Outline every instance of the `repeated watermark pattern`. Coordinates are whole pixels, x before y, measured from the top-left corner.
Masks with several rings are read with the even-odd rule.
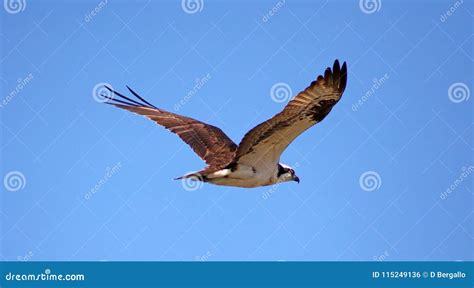
[[[382,181],[381,177],[378,172],[372,171],[367,171],[362,174],[361,175],[359,179],[359,184],[362,190],[370,192],[373,191],[377,190],[381,187],[382,183]]]
[[[181,184],[182,186],[185,190],[190,192],[198,190],[202,188],[204,183],[202,180],[203,180],[202,176],[198,174],[196,174],[194,175],[189,177],[185,177],[181,179]],[[186,174],[191,174],[191,172]]]
[[[177,103],[174,106],[174,110],[177,112],[191,100],[198,92],[200,90],[208,83],[211,78],[211,74],[207,73],[205,76],[200,78],[196,78],[195,83],[195,84],[192,89],[188,91],[186,95]]]
[[[3,180],[3,184],[6,190],[13,192],[19,191],[24,189],[26,185],[26,178],[24,174],[22,172],[18,171],[10,171],[5,175]]]
[[[359,7],[361,11],[367,14],[371,14],[380,11],[382,4],[382,0],[359,0]]]
[[[439,19],[441,20],[439,21],[445,23],[447,19],[453,15],[464,2],[464,0],[457,0],[459,1],[455,1],[453,4],[447,11],[440,15]]]
[[[202,11],[204,7],[204,0],[182,0],[181,2],[181,6],[183,11],[188,14],[194,14]]]
[[[286,102],[292,97],[293,93],[291,87],[287,83],[283,82],[278,82],[271,87],[270,92],[270,96],[273,102],[280,103]]]
[[[281,184],[283,184],[283,182],[278,182],[270,186],[270,189],[266,190],[262,193],[262,198],[263,200],[267,200],[276,192],[277,192]],[[299,167],[300,167],[300,163],[298,162],[296,162],[292,167],[295,169]]]
[[[108,4],[108,0],[105,0],[101,1],[89,12],[84,16],[84,22],[88,23],[93,20],[94,17]]]
[[[448,198],[450,195],[452,193],[471,175],[474,170],[474,166],[470,165],[472,166],[466,167],[462,167],[461,169],[461,173],[453,182],[447,189],[440,194],[440,199],[444,200]]]
[[[102,82],[95,85],[92,90],[92,95],[93,99],[97,102],[102,103],[106,102],[108,99],[107,97],[113,98],[113,91],[112,93],[109,89],[105,88],[108,87],[113,90],[113,88],[110,84],[105,82]]]
[[[85,201],[86,200],[90,200],[94,194],[96,194],[113,176],[117,174],[120,169],[122,168],[122,163],[120,162],[115,163],[111,168],[110,166],[105,169],[105,172],[102,178],[88,191],[84,194]]]
[[[12,14],[16,14],[22,12],[26,9],[26,0],[4,0],[4,8],[7,13]]]
[[[29,73],[25,78],[20,78],[17,80],[17,84],[13,90],[0,102],[0,108],[3,108],[11,102],[34,78],[33,74]]]
[[[281,8],[285,5],[286,1],[287,0],[280,0],[262,17],[262,22],[266,23],[267,22],[280,11]]]
[[[264,200],[268,200],[272,195],[272,194],[276,192],[280,186],[281,183],[276,183],[272,185],[270,189],[267,190],[262,193],[262,199]]]
[[[468,86],[465,83],[461,82],[456,82],[451,85],[448,89],[448,97],[451,102],[455,103],[459,103],[464,102],[468,100],[470,96],[470,90]]]
[[[389,256],[390,256],[390,253],[388,251],[384,251],[381,255],[375,256],[373,256],[373,261],[382,262],[382,261],[386,261]]]
[[[35,254],[31,251],[30,251],[24,255],[20,256],[17,256],[17,261],[23,262],[27,262],[31,261],[34,255]]]
[[[369,90],[367,90],[365,94],[356,102],[351,107],[352,111],[356,112],[374,95],[376,91],[380,89],[389,78],[389,76],[386,72],[382,77],[373,79],[373,83]]]
[[[204,262],[209,260],[212,255],[211,251],[207,251],[206,253],[200,256],[195,256],[195,261]]]
[[[257,26],[253,27],[249,30],[250,32],[241,39],[237,39],[236,43],[232,42],[234,50],[229,50],[230,54],[223,59],[231,56],[235,51],[241,47],[240,44],[248,39],[252,39],[252,37],[256,36],[252,34],[256,31],[255,33],[259,33],[259,26],[261,29],[262,22],[267,24],[265,25],[270,25],[270,23],[276,22],[289,15],[291,17],[299,18],[299,12],[296,12],[297,10],[293,10],[295,6],[290,6],[290,3],[286,3],[286,0],[272,0],[268,5],[268,7],[259,12],[257,11],[255,15],[259,21],[256,22]],[[463,8],[464,0],[449,0],[445,6],[445,8],[439,9],[435,12],[431,14],[433,19],[429,19],[430,21],[434,19],[433,23],[434,22],[438,22],[439,23],[434,23],[437,26],[432,28],[435,30],[426,29],[430,32],[426,34],[427,38],[431,32],[436,33],[441,32],[436,30],[436,28],[440,29],[446,29],[448,34],[450,33],[450,29],[451,25],[446,25],[442,28],[440,28],[439,22],[444,23],[449,19],[450,23],[454,23],[457,21],[452,21],[465,14],[463,11],[465,7]],[[457,190],[464,188],[469,189],[467,184],[471,179],[469,178],[474,170],[474,166],[469,166],[467,167],[463,167],[459,175],[456,175],[457,179],[448,179],[444,185],[450,187],[443,187],[447,189],[443,192],[441,187],[441,191],[435,192],[436,197],[438,192],[441,200],[445,200],[449,197],[454,195],[454,191],[457,191],[456,193],[460,193],[462,192]],[[377,98],[382,91],[378,91],[386,82],[389,78],[389,74],[386,74],[381,77],[374,79],[373,83],[369,83],[366,88],[363,88],[361,92],[360,99],[356,96],[354,100],[350,101],[349,100],[349,104],[354,103],[352,106],[352,111],[359,111],[364,104],[372,98],[377,91]],[[446,97],[446,90],[448,90],[448,100],[454,103],[460,103],[469,101],[470,93],[469,86],[472,83],[466,80],[463,82],[458,82],[453,84],[448,88],[450,83],[445,86],[445,89],[440,91],[436,96],[442,97]],[[96,18],[100,13],[100,15],[102,17],[106,15],[101,14],[107,12],[104,10],[112,9],[116,9],[116,6],[112,7],[111,5],[107,6],[110,2],[107,0],[94,0],[94,4],[89,7],[86,6],[85,9],[79,10],[85,12],[79,12],[78,17],[80,21],[82,17],[82,22],[89,23],[100,19]],[[20,92],[23,93],[29,92],[33,89],[28,89],[27,91],[21,92],[26,86],[30,84],[33,78],[33,74],[29,74],[24,78],[18,80],[18,83],[15,82],[16,79],[13,80],[11,86],[7,89],[12,89],[11,91],[7,91],[6,95],[0,102],[0,108],[3,108],[14,100]],[[211,78],[211,74],[208,74],[203,77],[196,79],[194,87],[193,84],[192,79],[189,81],[190,85],[185,89],[190,89],[178,103],[174,107],[174,111],[179,111],[185,105],[191,101],[192,97],[196,96],[199,90],[206,85]],[[87,200],[91,199],[100,189],[104,188],[105,183],[118,173],[118,171],[122,168],[122,164],[119,162],[114,165],[114,166],[106,168],[103,177],[97,181],[95,185],[92,183],[94,186],[88,191],[84,194],[84,198]],[[360,175],[359,182],[360,188],[365,191],[374,191],[381,188],[382,184],[382,179],[379,173],[372,171],[367,171]],[[4,175],[4,187],[6,191],[18,191],[25,188],[26,184],[26,180],[25,175],[18,171],[12,171]],[[270,90],[270,94],[272,101],[278,103],[282,103],[291,100],[292,94],[292,89],[288,84],[283,82],[279,82],[272,86]],[[199,14],[199,12],[203,11],[204,5],[204,0],[181,0],[181,8],[178,1],[176,4],[178,4],[173,6],[174,11],[178,14],[184,14],[183,11],[188,14]],[[359,13],[361,17],[367,17],[373,20],[381,17],[368,16],[364,14],[375,14],[381,10],[383,0],[360,0],[358,4],[360,9],[364,13]],[[124,29],[120,30],[121,27],[113,27],[118,29],[112,32],[118,31],[115,35],[111,35],[112,41],[114,38],[116,42],[120,37],[125,36],[121,32],[122,30],[130,32],[130,31],[134,32],[132,28],[138,27],[139,23],[134,23],[134,25],[128,25],[129,21],[134,21],[132,20],[143,15],[140,15],[141,11],[146,11],[146,10],[148,4],[144,5],[142,10],[134,15],[127,15],[126,20],[122,24]],[[107,86],[111,88],[112,86],[107,83],[100,83],[95,85],[92,92],[93,99],[98,102],[104,102],[108,100],[103,95],[107,96],[112,97],[113,95],[109,90],[105,88]],[[4,0],[4,7],[6,12],[10,14],[16,14],[25,11],[26,5],[28,0]],[[190,178],[182,179],[181,183],[184,189],[188,191],[194,191],[200,189],[204,187],[204,183],[200,181],[195,180],[203,180],[198,176]],[[47,30],[52,26],[48,25],[42,25],[42,20],[38,18],[34,17],[37,23],[27,23],[34,28],[29,34],[23,35],[25,40],[32,40],[28,38],[30,34],[33,35],[39,31],[45,34],[51,32]],[[416,28],[410,27],[407,31],[405,26],[397,26],[397,19],[393,24],[391,28],[385,32],[379,35],[374,35],[374,38],[381,39],[385,36],[390,36],[389,32],[390,33],[396,33],[398,37],[398,34],[406,33]],[[269,187],[264,188],[260,191],[267,190],[261,195],[261,199],[265,200],[269,200],[272,196],[276,196],[276,191],[288,191],[285,186],[281,186],[281,190],[279,190],[281,182]],[[202,250],[194,250],[199,252],[194,253],[199,254],[205,252],[205,253],[199,256],[195,256],[194,254],[188,255],[192,260],[193,258],[197,261],[207,261],[214,256],[215,250],[204,252],[208,249]],[[336,43],[336,39],[337,41],[340,34],[342,36],[339,40],[343,39],[345,37],[345,33],[352,33],[351,32],[358,33],[354,29],[358,28],[349,24],[353,22],[351,22],[349,18],[346,24],[344,30],[341,30],[339,34],[335,34],[334,41],[330,43]],[[373,256],[373,261],[386,261],[389,257],[393,257],[389,252],[382,249],[378,252],[374,252],[367,257],[370,257],[375,254],[381,253],[382,254]],[[27,251],[32,248],[26,248],[18,253],[27,253],[22,256],[16,256],[15,253],[16,260],[21,261],[30,261],[33,257],[37,258],[39,256],[34,255],[32,251],[28,252]],[[19,45],[23,40],[19,43],[14,43],[16,39],[14,37],[10,44],[18,44],[18,51],[12,50],[13,51],[12,55],[17,54],[25,54],[22,56],[27,60],[38,60],[36,59],[26,59],[30,56],[27,52],[23,50],[22,45]],[[458,37],[454,37],[452,44],[457,46],[461,44],[460,48],[452,53],[458,53],[462,56],[463,54],[467,54],[466,63],[469,63],[469,54],[467,53],[463,53],[463,48],[462,48],[464,44],[459,41]],[[406,56],[417,49],[419,43],[408,43],[411,41],[406,41],[408,42],[402,44],[407,46],[409,52]],[[231,230],[234,230],[234,227],[238,227],[248,214],[251,218],[253,214],[249,214],[256,208],[250,206],[248,212],[242,219],[236,219],[238,220]],[[292,50],[286,51],[284,44],[282,47],[274,47],[279,49],[276,51],[274,56],[278,57],[281,50],[291,56],[296,56],[291,54]],[[53,47],[59,51],[61,50],[65,50],[64,47],[69,47],[70,43],[65,43],[70,40],[67,37],[64,42],[60,41],[61,45],[57,47]],[[35,182],[30,173],[27,174],[29,183],[28,182],[28,187],[30,190],[34,183]],[[356,76],[361,77],[362,75],[356,72],[361,68],[354,64],[354,78],[351,79],[356,79]],[[212,23],[215,28],[212,29],[217,29],[226,28],[219,25],[219,21],[215,22],[211,19],[209,19]],[[201,222],[199,222],[202,217],[208,216],[204,213],[203,216],[197,218],[196,223],[199,224],[192,227],[197,230],[199,229]],[[108,53],[113,57],[115,61],[121,62],[122,60],[114,57],[114,51],[106,51],[107,53],[105,54],[106,58]],[[306,12],[299,20],[303,21],[313,19],[315,19],[308,16]],[[378,49],[376,43],[363,43],[368,45],[373,44],[373,49],[368,49],[367,52],[372,53],[374,49]],[[340,169],[338,168],[333,171],[329,171],[331,173],[327,180],[334,180],[333,175]],[[12,129],[12,133],[18,132],[18,140],[25,140],[20,138],[22,137],[21,130],[19,131],[16,129]],[[84,32],[83,29],[87,29],[87,25],[82,25],[85,23],[78,23],[82,27],[79,27],[77,31],[81,31]],[[138,60],[134,62],[132,63],[138,63],[139,58],[143,56],[139,55],[141,51],[135,51],[131,50],[130,53],[134,53],[138,52],[137,55]],[[67,219],[70,216],[64,215],[66,217],[61,217],[60,221],[65,220],[63,225],[68,225]],[[213,243],[209,243],[214,245],[214,249],[222,243],[224,243],[221,238],[219,242]],[[229,248],[222,245],[218,248],[220,252],[226,252],[225,248]],[[420,41],[424,39],[422,33],[424,31],[416,31],[421,33],[419,34],[415,35],[420,38]],[[22,19],[22,14],[10,17],[13,19]],[[441,57],[435,61],[441,62],[445,60],[447,61],[451,58],[443,59],[442,54]],[[389,5],[390,3],[386,2],[384,7],[384,11],[388,11]],[[40,66],[41,70],[38,70],[38,74],[39,74],[47,69],[43,69],[44,65]],[[289,38],[286,40],[294,40],[290,42],[296,42],[298,37],[293,37],[294,38]],[[403,57],[403,61],[409,62],[411,57]],[[364,79],[360,79],[362,83],[370,82],[370,76],[368,80]],[[355,178],[352,184],[355,188],[357,186],[357,182]],[[197,51],[201,49],[199,45],[192,48]],[[98,36],[92,31],[86,31],[93,36]],[[302,206],[311,198],[306,198],[308,199],[303,199]],[[46,276],[47,275],[51,274],[51,271],[49,269],[45,271]],[[386,64],[390,64],[390,59],[389,58],[380,60],[386,60]],[[91,61],[86,63],[94,63],[93,59],[97,56],[93,56],[95,57],[86,60],[90,60]],[[311,16],[318,17],[319,10]],[[354,2],[354,7],[352,8],[358,9],[357,2]],[[324,5],[321,5],[322,14],[326,11],[324,9]],[[96,239],[93,237],[88,237],[91,235],[83,235],[87,238],[92,239]],[[22,100],[30,100],[25,97],[18,97]],[[389,183],[385,183],[384,190],[390,188],[386,185]],[[363,230],[360,235],[362,236],[368,230]],[[383,123],[380,126],[381,129],[387,128],[383,124]],[[201,233],[205,236],[209,236],[202,231],[197,231]],[[378,61],[377,59],[377,55],[370,55],[375,57],[374,61]],[[58,232],[56,231],[51,231],[51,236]],[[43,255],[47,255],[47,251],[41,251]],[[300,24],[303,24],[302,28],[304,28],[307,22],[304,23],[300,22]],[[409,37],[414,35],[408,35],[407,39],[416,39],[414,38]],[[229,237],[232,237],[232,231],[228,232]],[[27,61],[31,64],[38,62],[36,61]],[[41,118],[41,110],[36,110],[40,116]],[[351,203],[354,204],[353,209],[357,209],[356,203]],[[29,12],[33,7],[29,6],[27,12]],[[383,53],[380,55],[378,55],[378,58],[383,58]],[[463,163],[455,167],[457,169],[465,163]],[[208,19],[201,17],[201,20],[208,21]],[[42,240],[47,242],[49,236]],[[454,78],[458,81],[465,78]],[[173,71],[174,65],[171,69],[172,72],[177,73],[177,71]],[[6,39],[10,42],[7,38],[0,34],[1,37]],[[108,50],[106,45],[101,48]],[[290,230],[284,233],[292,233],[291,228]],[[72,30],[70,34],[66,36],[72,36],[73,32]],[[35,77],[41,78],[36,73],[35,72]],[[454,196],[449,200],[454,202]],[[384,244],[390,244],[390,239]],[[351,161],[350,155],[346,160]],[[387,87],[384,87],[384,93],[385,89],[389,89],[388,84]],[[79,215],[73,215],[71,211],[72,218]],[[133,5],[139,6],[140,3],[136,3]],[[301,31],[295,29],[295,36],[298,31]],[[317,49],[321,48],[322,49],[329,47],[318,47]],[[417,138],[418,133],[412,136]],[[78,203],[77,207],[81,208],[80,203]],[[9,235],[0,235],[0,237],[3,236],[9,237]],[[200,14],[200,15],[208,17],[208,15],[203,15],[204,13]],[[404,79],[398,79],[398,76],[396,77],[396,81]],[[271,30],[268,34],[275,33]],[[288,12],[295,11],[294,13],[283,13]],[[162,37],[166,37],[166,33],[164,33]],[[3,55],[1,55],[6,57],[4,58],[10,57],[7,55]],[[392,69],[394,73],[402,71],[396,71]],[[383,70],[382,70],[376,73],[383,73]],[[364,94],[362,94],[366,89],[368,91]],[[8,108],[12,108],[17,105],[13,105]],[[300,237],[295,237],[295,240],[302,240],[300,239],[296,239]],[[360,239],[360,237],[354,237],[354,239]],[[49,14],[45,15],[45,19],[47,18]],[[40,107],[34,106],[33,108],[42,108]],[[120,212],[121,207],[117,211],[117,213]],[[59,13],[54,13],[52,17]],[[159,39],[165,41],[169,39],[167,39]],[[19,70],[25,72],[29,70],[27,70]],[[6,84],[10,84],[2,79]],[[344,121],[341,121],[342,125],[344,125]],[[61,177],[63,175],[57,175],[57,177]],[[255,205],[258,210],[259,205]],[[280,235],[275,234],[275,238]],[[451,239],[456,237],[452,237],[448,239],[451,241]],[[439,21],[436,21],[438,17],[439,14]],[[298,208],[293,211],[296,213]],[[185,231],[182,235],[186,236]],[[219,255],[219,257],[224,257],[226,256]],[[149,3],[153,3],[153,1],[148,1]],[[217,71],[215,68],[211,71]],[[344,163],[346,162],[342,162],[340,168]],[[3,211],[0,211],[0,214],[3,214]],[[312,241],[309,241],[306,247]],[[396,255],[401,257],[405,255],[403,255]],[[70,19],[68,20],[75,21],[74,19]],[[49,24],[54,23],[52,20]],[[371,74],[374,75],[382,75],[380,74]],[[460,107],[462,104],[459,105],[455,107]],[[78,37],[76,37],[70,37],[74,39]],[[250,40],[245,44],[249,44]],[[397,65],[394,69],[398,69]],[[464,75],[459,75],[457,76],[461,77]],[[130,205],[135,209],[134,205]],[[297,149],[296,145],[293,148]],[[231,14],[229,17],[232,17],[232,12]],[[62,22],[66,20],[61,19]],[[38,121],[31,121],[33,123]],[[26,127],[31,129],[33,127]],[[55,224],[62,224],[62,222]],[[398,239],[397,243],[401,241]],[[379,215],[382,216],[383,212]],[[39,247],[43,248],[40,244]],[[61,17],[65,19],[67,17]],[[286,18],[282,20],[288,20]],[[419,25],[425,27],[427,26],[421,25]],[[223,29],[222,31],[228,31]],[[184,32],[183,35],[187,35]],[[282,42],[286,39],[282,39]],[[368,38],[366,41],[370,41]],[[237,43],[239,43],[238,45],[234,45]],[[248,45],[242,45],[244,47]],[[364,57],[361,54],[360,57]],[[272,55],[269,59],[272,59]],[[22,63],[18,63],[19,66]],[[401,73],[396,75],[402,75]],[[442,98],[445,100],[446,102],[446,98]],[[103,170],[103,167],[99,168]],[[459,225],[465,225],[460,223]],[[59,228],[58,231],[62,231]],[[130,249],[134,249],[131,246]],[[170,256],[165,254],[164,256]],[[37,85],[36,81],[34,84]],[[224,236],[223,239],[226,237],[228,236]],[[318,8],[317,6],[313,8]],[[196,16],[199,18],[201,16]],[[227,17],[229,16],[225,16],[223,18]],[[10,37],[8,34],[6,36]],[[469,34],[471,38],[471,36],[473,35]],[[468,42],[470,38],[467,39]],[[190,40],[189,38],[185,40]],[[417,44],[413,46],[412,44]],[[357,56],[356,54],[352,56]],[[211,60],[207,62],[212,62]],[[364,108],[369,108],[368,106]],[[11,195],[16,195],[12,193]],[[345,210],[343,208],[341,211]],[[114,218],[112,216],[110,219]],[[327,222],[323,224],[328,224]],[[362,255],[367,255],[366,253]],[[32,2],[27,3],[31,4]],[[352,101],[356,101],[357,102],[352,102]],[[166,212],[166,209],[163,211]],[[241,42],[237,41],[241,40]],[[358,61],[354,61],[354,63]],[[395,82],[395,78],[393,81]],[[16,85],[16,87],[12,87]],[[34,118],[30,119],[34,120]],[[85,143],[86,145],[89,143]],[[222,231],[225,233],[226,231]],[[208,3],[212,4],[211,2]],[[307,26],[311,27],[310,25]],[[373,85],[370,87],[368,86]],[[463,133],[459,134],[462,135]],[[298,165],[294,166],[297,167]],[[95,7],[92,6],[95,5]],[[100,44],[101,43],[95,43]],[[23,96],[23,94],[20,95]],[[275,231],[278,232],[278,230]],[[132,253],[129,254],[132,255]]]

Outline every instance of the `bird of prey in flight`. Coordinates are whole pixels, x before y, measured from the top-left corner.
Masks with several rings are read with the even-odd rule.
[[[113,95],[102,95],[108,99],[107,103],[146,117],[176,134],[193,149],[196,154],[206,162],[207,167],[198,172],[188,174],[175,179],[189,178],[218,185],[242,187],[250,188],[269,185],[289,181],[295,181],[299,183],[299,179],[292,168],[280,162],[280,157],[282,153],[294,139],[306,130],[324,119],[341,97],[345,89],[347,80],[347,69],[345,61],[341,67],[337,59],[333,65],[332,70],[330,67],[304,90],[294,97],[281,112],[247,132],[239,144],[235,143],[219,128],[188,117],[169,112],[152,105],[127,86],[128,90],[137,98],[133,99],[106,87]]]

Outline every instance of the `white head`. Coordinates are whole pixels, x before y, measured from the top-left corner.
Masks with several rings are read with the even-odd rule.
[[[287,165],[280,163],[279,162],[278,167],[277,178],[279,183],[280,182],[295,181],[299,183],[300,181],[298,177],[296,175],[294,169]]]

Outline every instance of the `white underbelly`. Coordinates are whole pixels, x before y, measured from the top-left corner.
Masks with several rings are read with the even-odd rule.
[[[236,178],[224,177],[222,178],[215,178],[208,181],[208,182],[216,185],[227,186],[250,188],[264,186],[270,185],[272,184],[269,180],[263,181],[260,179],[253,178],[249,179],[242,179]]]
[[[214,173],[208,176],[207,182],[218,185],[242,187],[249,188],[270,185],[274,184],[276,181],[276,170],[263,170],[261,171],[255,170],[251,167],[242,165],[239,165],[236,170],[229,173],[222,170]]]

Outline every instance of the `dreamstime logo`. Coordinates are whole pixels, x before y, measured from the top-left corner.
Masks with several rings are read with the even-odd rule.
[[[280,82],[273,85],[270,90],[270,96],[273,101],[277,103],[282,103],[288,101],[292,95],[292,90],[290,86],[286,83],[282,82]]]
[[[202,182],[203,179],[201,175],[200,174],[196,174],[189,177],[182,178],[181,181],[182,187],[187,191],[192,192],[190,191],[195,191],[202,188],[204,182]]]
[[[460,82],[456,82],[451,85],[448,90],[448,97],[452,103],[460,103],[468,100],[470,96],[470,90],[468,86],[464,83]]]
[[[359,184],[361,188],[362,189],[369,192],[377,190],[381,187],[382,183],[381,177],[380,176],[377,172],[373,171],[366,171],[360,176],[359,180]]]
[[[3,183],[6,190],[13,192],[24,189],[26,185],[26,179],[23,173],[22,173],[18,171],[11,171],[5,175]]]
[[[114,94],[105,87],[110,87],[108,88],[113,89],[111,85],[108,83],[103,82],[95,85],[92,90],[92,95],[93,99],[97,102],[102,103],[106,102],[108,99],[106,98],[108,97],[112,97],[113,95]],[[106,97],[103,96],[108,96]]]
[[[25,10],[26,6],[26,0],[4,0],[4,8],[8,14],[16,14]]]
[[[381,0],[360,0],[359,2],[359,6],[362,12],[366,13],[367,14],[371,14],[379,11],[380,10],[382,5]]]
[[[182,8],[185,13],[190,14],[194,14],[202,11],[203,9],[204,3],[203,1],[205,0],[182,0],[181,3]]]

